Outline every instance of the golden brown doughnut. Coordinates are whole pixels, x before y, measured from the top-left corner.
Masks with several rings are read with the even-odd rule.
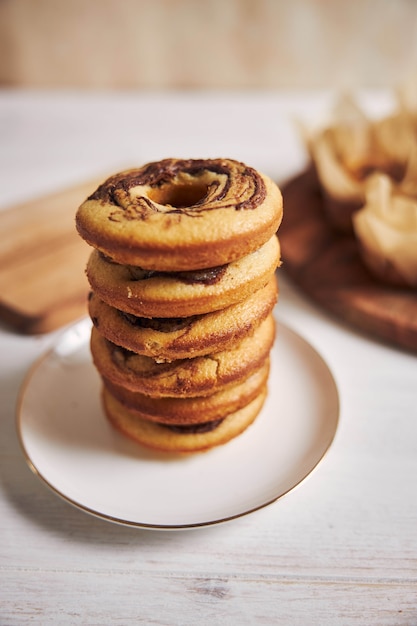
[[[170,363],[157,363],[152,359],[126,350],[108,341],[93,327],[91,335],[91,348],[94,364],[102,377],[117,385],[154,397],[188,397],[208,395],[243,381],[264,362],[272,346],[275,335],[275,324],[273,316],[269,315],[254,332],[252,336],[245,337],[234,348],[204,356],[174,361]]]
[[[230,159],[166,159],[116,174],[105,181],[79,208],[76,215],[76,228],[83,239],[118,263],[165,271],[195,270],[227,264],[256,250],[276,233],[282,218],[282,196],[276,184],[268,177],[240,162]]]
[[[133,440],[147,447],[166,452],[192,452],[203,451],[218,445],[224,444],[243,432],[255,419],[259,413],[265,400],[267,391],[265,387],[252,402],[235,412],[228,415],[219,423],[214,422],[214,428],[205,432],[186,432],[164,425],[138,418],[134,413],[130,411],[113,397],[107,389],[103,387],[103,403],[106,415],[115,428]]]
[[[258,249],[246,256],[227,265],[207,273],[195,272],[180,273],[168,272],[145,273],[138,268],[109,262],[97,251],[92,251],[87,266],[87,276],[92,290],[106,303],[120,310],[142,317],[187,317],[219,310],[241,301],[268,283],[280,262],[280,249],[278,239],[275,235]]]
[[[151,357],[159,362],[199,356],[227,349],[245,336],[253,332],[272,310],[277,301],[278,291],[275,275],[266,285],[241,302],[215,312],[183,318],[144,318],[131,315],[108,305],[92,292],[89,299],[89,313],[94,325],[105,338],[114,343],[142,355]]]
[[[236,411],[252,401],[266,384],[269,372],[269,358],[266,358],[265,362],[254,372],[242,382],[208,396],[185,398],[152,398],[144,394],[133,392],[103,379],[104,385],[110,393],[116,399],[139,418],[155,422],[180,425],[203,423],[223,418],[228,414]]]

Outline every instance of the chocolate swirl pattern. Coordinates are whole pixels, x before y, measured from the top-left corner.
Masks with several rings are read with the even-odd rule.
[[[203,212],[224,208],[231,208],[235,210],[254,209],[265,200],[266,188],[262,177],[254,169],[236,161],[228,160],[184,160],[166,159],[160,162],[148,164],[143,168],[116,175],[110,178],[91,195],[90,199],[113,204],[121,209],[112,212],[108,218],[114,221],[146,220],[149,215],[156,212],[162,212],[168,214],[185,214],[194,218]],[[144,195],[137,193],[136,189],[146,189]]]

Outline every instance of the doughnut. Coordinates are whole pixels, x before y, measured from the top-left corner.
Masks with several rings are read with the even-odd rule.
[[[244,257],[220,267],[201,272],[162,272],[144,271],[140,268],[114,263],[95,249],[90,256],[87,265],[87,277],[92,290],[106,303],[120,310],[142,317],[187,317],[216,311],[241,301],[268,283],[280,262],[280,248],[278,238],[274,235],[258,249]]]
[[[228,414],[236,411],[252,401],[266,384],[269,372],[269,357],[258,369],[242,382],[208,396],[180,398],[152,398],[144,394],[133,392],[103,379],[103,384],[112,396],[139,418],[155,422],[180,425],[198,424],[224,418]]]
[[[122,433],[138,443],[147,447],[166,452],[198,452],[226,443],[246,430],[253,422],[259,413],[264,403],[267,391],[265,386],[257,397],[244,407],[228,415],[222,420],[218,420],[201,425],[195,425],[191,427],[176,427],[160,424],[139,418],[111,395],[111,394],[104,386],[102,394],[104,410],[108,419],[113,426]]]
[[[91,334],[91,352],[95,366],[102,377],[117,385],[154,397],[190,397],[210,395],[225,388],[239,383],[260,367],[267,357],[274,341],[275,333],[275,323],[272,313],[260,325],[251,336],[247,336],[230,349],[204,356],[179,360],[168,363],[157,363],[151,358],[140,355],[115,345],[107,340],[93,327]]]
[[[274,307],[278,299],[278,286],[275,273],[281,262],[278,230],[284,213],[280,189],[268,176],[234,159],[179,159],[169,158],[117,173],[103,182],[76,210],[75,222],[78,233],[93,249],[87,262],[86,273],[91,290],[88,302],[88,312],[92,321],[90,347],[93,363],[102,381],[101,392],[104,415],[114,427],[141,445],[167,452],[197,452],[225,443],[245,430],[257,417],[266,398],[270,363],[270,353],[275,337]]]
[[[269,177],[238,161],[230,159],[178,159],[170,158],[118,173],[107,179],[78,209],[76,215],[76,227],[81,237],[90,245],[118,263],[136,266],[149,270],[170,271],[186,271],[222,266],[249,254],[261,246],[275,234],[280,224],[283,212],[281,191]]]
[[[251,334],[271,312],[277,302],[278,292],[276,279],[274,275],[266,285],[240,302],[215,312],[183,318],[145,318],[126,313],[110,306],[99,298],[96,293],[91,292],[88,304],[89,315],[98,331],[108,340],[129,350],[145,356],[151,357],[160,362],[199,356],[227,349],[245,336]]]

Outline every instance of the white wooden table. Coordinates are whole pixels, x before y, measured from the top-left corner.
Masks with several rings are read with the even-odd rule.
[[[17,439],[14,418],[18,390],[30,364],[52,343],[58,333],[40,337],[24,337],[0,326],[1,417],[0,426],[0,625],[148,624],[171,625],[253,624],[414,626],[417,619],[417,358],[361,335],[312,305],[281,273],[280,318],[310,342],[326,360],[336,380],[341,398],[340,424],[333,445],[315,472],[290,494],[258,512],[221,525],[189,531],[161,532],[120,526],[94,517],[73,507],[52,493],[27,467]],[[106,172],[168,156],[238,158],[282,181],[303,167],[307,159],[292,122],[297,115],[311,120],[327,109],[331,94],[120,94],[32,93],[0,91],[0,203],[4,207]],[[368,97],[370,107],[384,107],[390,99],[373,94]]]

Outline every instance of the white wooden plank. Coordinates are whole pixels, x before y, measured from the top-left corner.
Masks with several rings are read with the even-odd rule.
[[[22,626],[33,623],[44,625],[82,625],[97,626],[117,624],[149,624],[161,626],[193,626],[197,623],[206,626],[219,624],[244,625],[285,624],[291,626],[335,626],[353,625],[364,626],[408,626],[416,622],[415,581],[368,583],[354,581],[304,580],[275,577],[254,578],[202,575],[195,577],[167,571],[145,575],[127,570],[121,573],[116,571],[103,573],[67,572],[18,571],[2,585],[1,619],[3,624]]]

